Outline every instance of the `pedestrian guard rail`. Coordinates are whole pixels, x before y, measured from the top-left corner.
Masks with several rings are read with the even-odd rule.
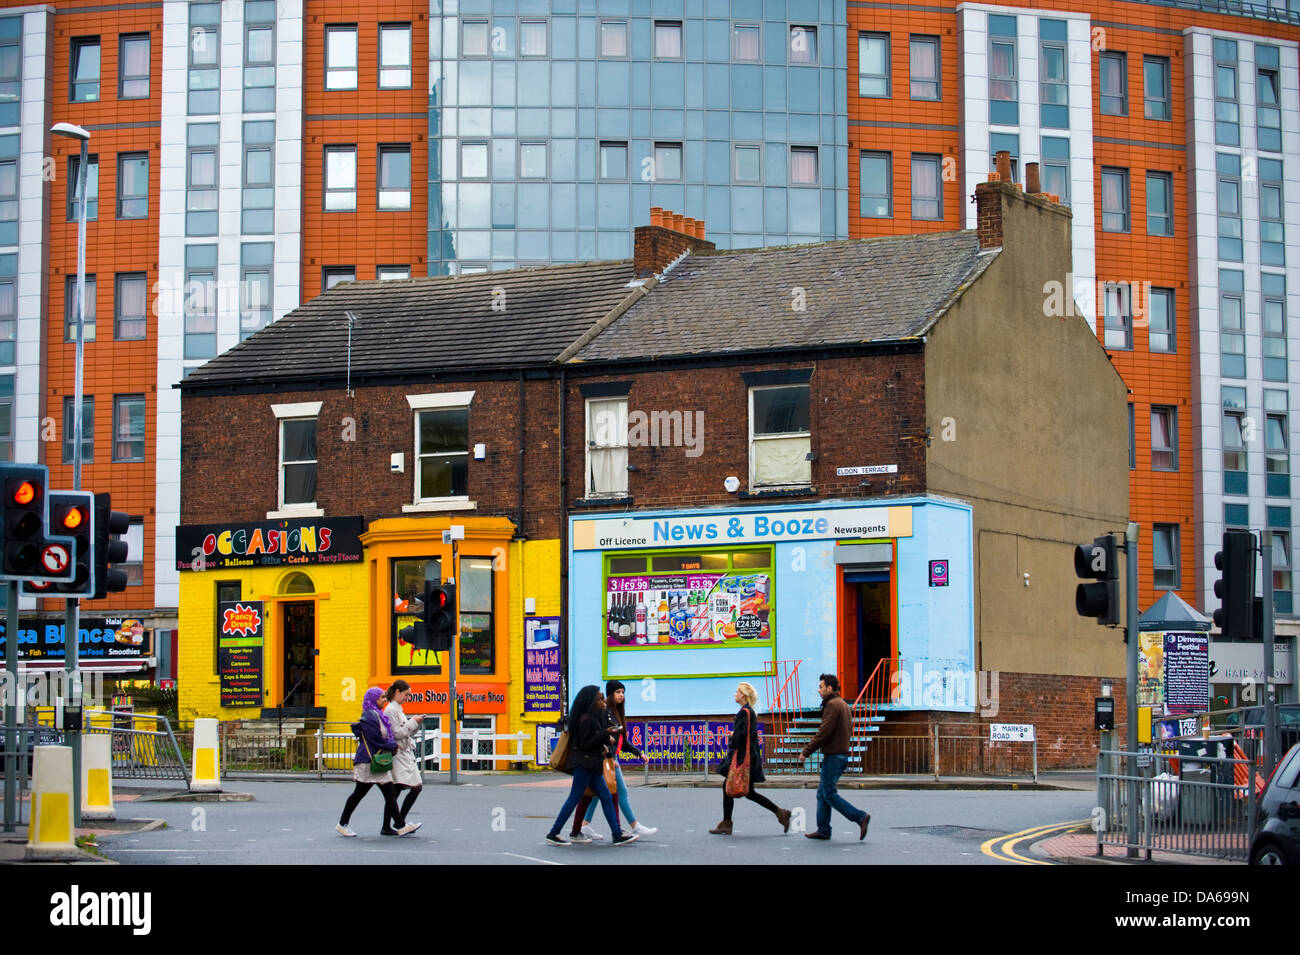
[[[1097,836],[1097,855],[1102,855],[1106,846],[1121,846],[1149,860],[1156,851],[1245,862],[1264,780],[1256,768],[1255,753],[1198,736],[1161,740],[1153,751],[1133,752],[1104,750],[1099,753],[1097,806],[1093,812],[1093,828]],[[1232,755],[1214,755],[1226,751]]]

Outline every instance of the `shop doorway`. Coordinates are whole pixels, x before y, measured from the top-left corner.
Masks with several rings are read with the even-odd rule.
[[[295,601],[283,603],[281,627],[283,650],[283,686],[281,691],[284,709],[313,707],[315,699],[314,683],[315,677],[315,601]]]
[[[842,695],[850,703],[856,699],[881,660],[893,658],[893,643],[890,575],[888,571],[844,571],[840,605],[842,609],[840,654]]]

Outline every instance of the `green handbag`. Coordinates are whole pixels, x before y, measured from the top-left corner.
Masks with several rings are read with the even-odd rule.
[[[372,754],[368,743],[363,736],[361,741],[366,750],[367,754],[371,757],[370,762],[370,772],[378,774],[391,771],[393,764],[393,753],[381,752],[377,754]]]

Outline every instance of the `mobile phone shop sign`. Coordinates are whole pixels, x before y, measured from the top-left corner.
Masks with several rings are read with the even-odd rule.
[[[654,547],[673,547],[695,544],[763,544],[796,540],[911,537],[912,531],[911,505],[893,505],[872,507],[725,511],[712,514],[664,517],[598,519],[574,521],[574,550],[605,550]]]

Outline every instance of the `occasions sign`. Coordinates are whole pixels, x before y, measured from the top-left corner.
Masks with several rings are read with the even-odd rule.
[[[653,547],[669,547],[693,544],[766,544],[785,541],[821,539],[910,537],[912,533],[911,507],[907,505],[871,507],[725,511],[709,514],[655,518],[617,518],[574,521],[573,534],[574,550],[604,550]]]
[[[364,529],[364,520],[360,516],[329,519],[303,519],[233,524],[185,525],[178,527],[176,543],[177,569],[199,571],[214,569],[351,562],[362,561],[363,554],[360,536]]]

